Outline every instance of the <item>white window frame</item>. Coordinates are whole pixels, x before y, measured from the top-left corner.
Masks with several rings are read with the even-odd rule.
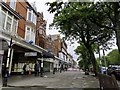
[[[12,14],[11,17],[8,13],[8,11],[5,11],[5,12],[2,10],[0,11],[4,14],[5,14],[5,18],[4,27],[2,27],[2,29],[3,31],[13,35],[16,35],[17,33],[18,22],[17,18],[16,20]],[[11,30],[6,30],[7,23],[10,23],[11,24],[10,29]],[[13,33],[13,29],[12,31],[14,25],[13,24],[14,20],[15,21],[17,22],[16,27],[14,31]],[[8,17],[11,18],[11,22],[8,21]]]
[[[32,40],[35,45],[35,35],[36,37],[35,29],[29,26],[26,26],[25,39],[25,40],[29,42],[30,41]],[[29,31],[30,35],[29,33],[30,37],[29,35],[29,40],[27,40],[27,28],[30,28],[30,33]],[[34,32],[32,32],[33,29]],[[34,35],[33,36],[33,34],[34,34]]]
[[[27,9],[27,20],[34,23],[36,25],[37,16],[36,15],[33,11],[34,10],[31,10]],[[30,21],[29,19],[29,13],[31,13]]]
[[[14,11],[16,8],[16,0],[10,0],[10,8],[11,7]],[[14,6],[12,6],[11,5],[13,5],[14,2]]]

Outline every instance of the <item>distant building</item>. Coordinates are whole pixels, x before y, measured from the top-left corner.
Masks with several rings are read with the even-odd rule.
[[[36,44],[40,46],[45,49],[46,47],[46,26],[47,22],[43,19],[44,17],[43,18],[43,13],[39,13],[38,11],[37,22],[37,26],[36,39]]]

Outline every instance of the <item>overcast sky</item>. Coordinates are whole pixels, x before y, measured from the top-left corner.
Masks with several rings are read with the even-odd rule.
[[[47,24],[46,31],[47,35],[52,34],[59,34],[57,30],[52,29],[51,31],[49,28],[49,24],[52,23],[54,15],[49,13],[48,11],[47,11],[49,7],[46,5],[44,4],[47,2],[52,2],[56,0],[28,0],[30,3],[35,2],[36,3],[37,11],[39,12],[43,12],[44,18],[47,22]],[[77,55],[75,55],[74,49],[79,45],[76,43],[72,45],[69,45],[71,44],[67,42],[68,46],[68,52],[72,55],[75,60],[77,59]],[[116,49],[117,48],[116,43],[114,47],[112,47],[112,49]],[[106,50],[106,54],[107,54],[112,50],[108,50],[107,52]],[[101,50],[101,54],[102,56],[102,52]],[[98,57],[98,55],[95,56]],[[68,0],[63,0],[66,1]]]

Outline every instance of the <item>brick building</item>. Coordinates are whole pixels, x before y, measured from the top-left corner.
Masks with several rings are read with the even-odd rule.
[[[36,28],[37,26],[36,39],[36,44],[45,49],[46,47],[46,26],[47,22],[43,19],[44,17],[43,18],[43,13],[39,13],[38,11],[37,21],[37,25]]]
[[[45,70],[47,71],[51,71],[53,68],[54,67],[58,66],[60,60],[64,61],[64,63],[67,59],[67,46],[63,40],[61,38],[60,40],[60,35],[54,35],[46,36],[46,26],[47,22],[43,19],[43,13],[41,13],[37,12],[37,10],[35,6],[35,3],[31,3],[31,4],[25,0],[2,0],[4,1],[0,2],[1,6],[0,7],[0,15],[2,19],[0,22],[0,45],[2,45],[0,49],[0,55],[2,59],[1,58],[1,62],[3,62],[3,68],[6,67],[10,68],[9,69],[9,73],[13,74],[17,72],[17,73],[21,73],[22,71],[22,69],[25,63],[29,64],[31,72],[32,71],[34,71],[34,65],[36,60],[39,60],[40,64],[42,60],[41,58],[44,58],[43,62]],[[56,58],[53,57],[56,56]]]

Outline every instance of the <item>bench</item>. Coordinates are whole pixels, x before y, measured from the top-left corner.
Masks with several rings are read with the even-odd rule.
[[[98,73],[98,77],[100,86],[100,90],[120,90],[117,82],[115,78],[116,77],[112,75],[112,76],[107,75]]]

